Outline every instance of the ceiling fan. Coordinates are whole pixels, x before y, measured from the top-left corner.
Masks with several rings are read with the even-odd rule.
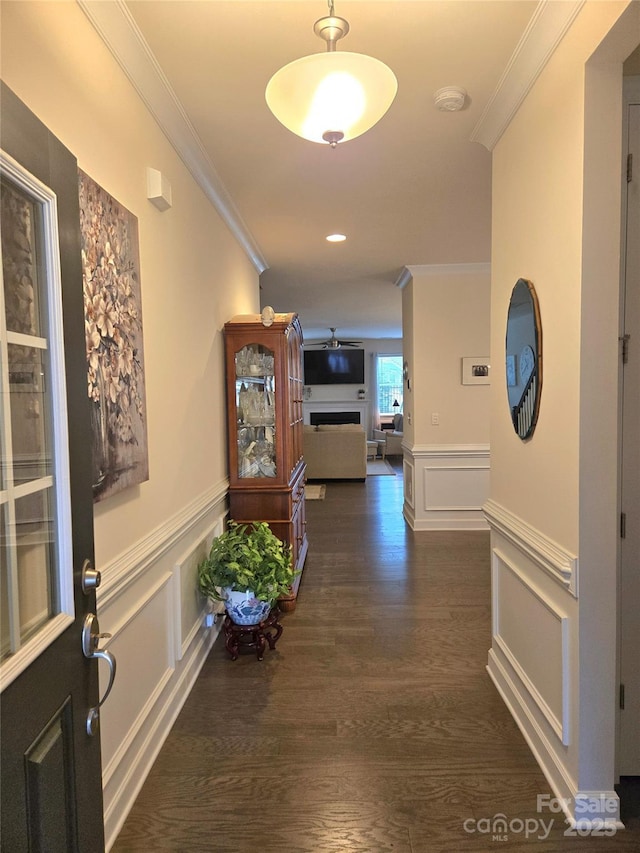
[[[336,338],[335,334],[336,328],[330,327],[332,334],[329,339],[321,343],[323,348],[338,349],[345,346],[348,347],[358,347],[363,342],[359,341],[340,340]]]

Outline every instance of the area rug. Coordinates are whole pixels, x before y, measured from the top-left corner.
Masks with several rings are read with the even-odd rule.
[[[395,476],[395,472],[386,459],[367,460],[367,476],[386,475],[390,475]]]
[[[325,498],[326,488],[325,484],[318,485],[312,484],[306,484],[305,489],[305,500],[322,500]]]

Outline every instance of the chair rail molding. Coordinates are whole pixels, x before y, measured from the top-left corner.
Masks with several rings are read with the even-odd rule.
[[[221,501],[226,500],[230,481],[226,479],[214,486],[176,514],[169,518],[143,538],[109,562],[99,567],[102,575],[102,583],[97,592],[98,607],[103,608],[125,592],[128,587],[152,565],[171,549],[177,542],[189,534],[191,530],[203,520],[210,516]]]
[[[489,458],[490,454],[490,445],[485,443],[479,444],[435,444],[413,445],[411,451],[414,457],[439,458],[461,458],[476,457]]]
[[[568,551],[541,532],[529,525],[522,519],[493,500],[489,500],[484,505],[483,510],[491,530],[497,532],[522,552],[539,568],[573,595],[574,599],[578,597],[578,557]]]

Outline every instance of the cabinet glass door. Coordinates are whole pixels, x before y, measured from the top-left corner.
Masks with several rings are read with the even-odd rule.
[[[248,344],[235,354],[235,371],[236,375],[235,392],[238,461],[238,478],[273,478],[277,477],[275,406],[274,352],[261,344]]]

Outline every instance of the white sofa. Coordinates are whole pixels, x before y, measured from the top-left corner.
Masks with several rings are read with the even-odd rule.
[[[374,429],[372,432],[373,439],[380,442],[385,442],[382,446],[382,454],[383,458],[387,456],[402,455],[403,427],[403,414],[396,414],[393,420],[393,430],[384,430]]]
[[[307,479],[355,479],[364,481],[366,477],[366,435],[361,425],[351,424],[327,425],[313,426],[305,425],[303,432],[303,453],[307,468],[306,473]]]

